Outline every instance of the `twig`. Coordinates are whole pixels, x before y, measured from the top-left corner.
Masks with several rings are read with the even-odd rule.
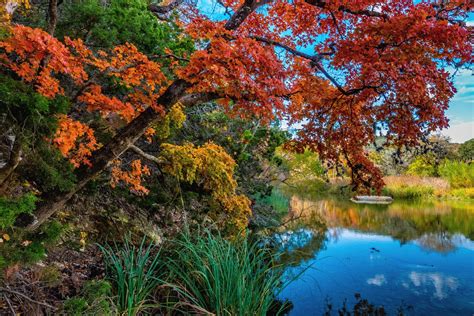
[[[32,303],[44,306],[53,310],[54,310],[58,309],[53,306],[43,302],[37,301],[32,299],[26,295],[22,293],[12,290],[8,288],[0,287],[0,291],[4,291],[9,293],[17,295],[27,300]]]
[[[7,295],[3,294],[5,295],[3,295],[9,307],[10,311],[11,311],[13,316],[16,316],[16,313]]]

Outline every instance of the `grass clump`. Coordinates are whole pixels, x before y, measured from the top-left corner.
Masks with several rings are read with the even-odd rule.
[[[399,176],[388,176],[384,178],[386,186],[383,190],[383,194],[391,196],[400,199],[409,199],[430,198],[436,196],[444,196],[448,194],[449,190],[449,183],[444,179],[433,177],[426,177],[406,175],[401,175]]]
[[[195,312],[219,315],[264,315],[274,307],[276,294],[286,285],[281,280],[283,270],[275,265],[274,259],[269,250],[261,248],[257,243],[251,242],[245,237],[240,237],[230,242],[220,236],[207,232],[203,235],[193,238],[187,233],[183,234],[182,238],[176,241],[172,253],[167,265],[170,272],[170,286],[176,290],[186,300],[177,303],[172,307],[176,309],[192,307]]]
[[[161,271],[161,259],[159,255],[159,250],[155,244],[145,245],[145,237],[139,246],[132,244],[126,237],[124,244],[119,247],[116,243],[114,247],[108,246],[99,246],[103,253],[106,266],[107,276],[114,286],[116,297],[116,304],[119,314],[125,315],[136,315],[146,310],[151,307],[151,296],[153,292],[160,283],[159,275]]]

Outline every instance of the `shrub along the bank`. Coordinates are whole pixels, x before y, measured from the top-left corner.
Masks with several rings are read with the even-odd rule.
[[[474,164],[465,162],[455,161],[446,160],[440,165],[439,170],[440,175],[444,178],[448,180],[452,188],[465,188],[474,187]]]

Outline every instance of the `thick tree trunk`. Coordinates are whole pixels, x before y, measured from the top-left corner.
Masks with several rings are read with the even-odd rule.
[[[94,178],[110,165],[113,160],[119,157],[135,142],[140,138],[151,123],[160,118],[160,114],[149,107],[124,128],[107,144],[92,154],[91,161],[92,167],[88,168],[82,168],[77,172],[78,176],[78,183],[74,188],[66,192],[51,192],[46,195],[41,197],[43,202],[40,203],[34,215],[34,221],[27,226],[27,230],[35,230],[59,209],[63,208],[66,203],[71,197],[85,186],[90,180]],[[186,89],[190,86],[184,80],[175,80],[168,88],[162,96],[158,99],[158,103],[168,109],[185,95]]]

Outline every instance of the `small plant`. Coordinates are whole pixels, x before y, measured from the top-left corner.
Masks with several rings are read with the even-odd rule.
[[[63,310],[66,315],[76,316],[85,315],[114,315],[116,314],[111,303],[111,285],[109,282],[102,280],[94,280],[90,281],[87,281],[84,285],[81,296],[70,298],[64,302]]]
[[[124,244],[119,247],[116,243],[114,247],[108,246],[99,246],[104,255],[104,259],[106,264],[106,271],[108,279],[113,283],[116,296],[116,305],[119,313],[129,315],[136,315],[150,307],[150,297],[152,293],[160,283],[161,261],[159,254],[159,250],[155,244],[145,245],[145,237],[138,247],[132,244],[128,238],[126,238]]]
[[[450,191],[450,195],[456,198],[465,199],[474,199],[474,187],[470,187],[472,188],[462,188],[454,189]]]
[[[256,243],[251,242],[244,236],[230,242],[219,235],[213,235],[208,232],[193,239],[188,232],[183,234],[181,239],[177,241],[167,265],[171,273],[169,285],[178,292],[180,296],[185,298],[186,302],[180,301],[172,307],[176,309],[193,307],[199,313],[222,315],[265,315],[274,306],[276,295],[286,284],[281,281],[283,270],[276,266],[274,259],[269,250],[262,248]],[[283,310],[284,306],[280,306],[279,313]],[[185,309],[184,313],[190,311]]]

